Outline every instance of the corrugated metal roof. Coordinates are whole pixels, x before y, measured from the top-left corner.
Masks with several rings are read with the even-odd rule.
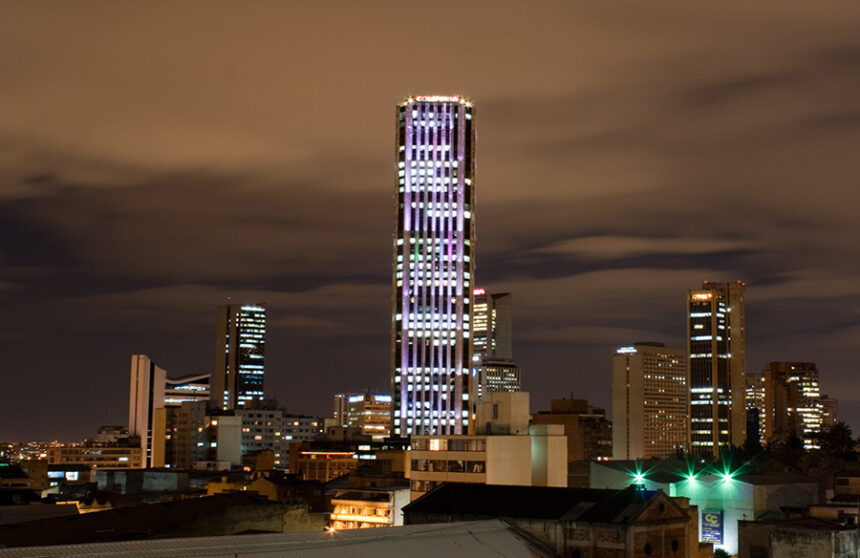
[[[316,532],[168,539],[44,547],[31,547],[0,549],[0,558],[68,557],[73,558],[106,558],[114,556],[153,558],[209,556],[215,558],[259,558],[289,555],[298,558],[330,557],[338,552],[351,558],[378,558],[382,556],[408,556],[412,558],[436,558],[440,556],[501,557],[547,557],[555,556],[502,521],[487,521],[423,525],[342,531],[334,533]]]

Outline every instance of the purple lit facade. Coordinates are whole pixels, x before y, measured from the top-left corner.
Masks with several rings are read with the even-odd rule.
[[[397,222],[394,241],[394,259],[392,337],[392,436],[406,436],[420,434],[469,434],[471,411],[471,318],[475,239],[474,210],[475,133],[472,104],[459,96],[412,97],[398,107],[396,135],[397,185]]]

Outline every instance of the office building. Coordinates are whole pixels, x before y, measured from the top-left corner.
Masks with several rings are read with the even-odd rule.
[[[177,378],[165,378],[164,395],[164,405],[167,407],[176,407],[187,401],[209,401],[210,397],[210,386],[211,374],[197,374],[189,375]]]
[[[369,391],[361,393],[344,393],[336,394],[334,398],[334,417],[336,425],[345,428],[358,428],[364,434],[376,439],[381,439],[390,436],[391,412],[392,397],[387,394],[376,394]]]
[[[264,303],[248,305],[224,305],[218,308],[215,359],[215,369],[212,381],[212,405],[225,411],[260,404],[265,400],[264,384],[266,328],[266,309]]]
[[[747,373],[747,411],[758,416],[759,440],[762,445],[766,445],[770,442],[787,440],[790,436],[795,435],[803,439],[806,449],[817,449],[819,445],[817,435],[822,431],[824,423],[824,412],[819,384],[819,375],[815,363],[805,362],[769,362],[759,374]]]
[[[465,434],[470,428],[470,399],[473,395],[471,372],[471,318],[475,239],[474,209],[475,133],[472,104],[458,96],[420,96],[405,100],[397,109],[396,148],[397,167],[396,226],[394,237],[392,333],[392,433],[396,436],[419,434]]]
[[[822,412],[822,430],[826,431],[834,426],[838,420],[838,400],[827,395],[823,395],[820,400]]]
[[[152,438],[154,409],[164,407],[166,371],[158,366],[146,355],[132,355],[131,359],[129,405],[129,416],[128,431],[129,435],[139,437],[144,454],[144,466],[151,465]]]
[[[508,293],[490,293],[482,288],[475,288],[474,293],[474,315],[473,324],[474,334],[473,353],[476,358],[493,358],[509,360],[513,360],[512,341],[512,295]]]
[[[165,370],[159,367],[146,355],[132,355],[131,360],[129,403],[129,423],[127,435],[139,437],[146,456],[145,466],[155,466],[152,454],[154,442],[152,437],[159,438],[167,434],[164,421],[158,423],[154,422],[159,409],[179,407],[183,402],[209,401],[209,374],[198,374],[175,378],[168,378]]]
[[[640,459],[673,455],[686,447],[688,422],[687,411],[687,399],[688,395],[685,350],[678,348],[668,348],[662,343],[647,342],[619,348],[612,359],[612,389],[613,459]]]
[[[480,287],[474,290],[473,343],[473,355],[474,377],[478,379],[476,391],[479,399],[485,392],[500,391],[520,391],[521,387],[520,369],[513,360],[512,341],[511,295],[507,293],[490,293]]]
[[[605,409],[590,405],[587,400],[579,399],[552,399],[550,411],[541,411],[532,415],[532,424],[542,425],[557,424],[564,426],[564,433],[567,437],[568,450],[567,455],[569,461],[607,460],[612,458],[612,422],[607,419]]]
[[[690,450],[693,455],[704,458],[716,458],[719,452],[732,446],[743,446],[746,436],[746,404],[744,297],[745,284],[739,281],[735,283],[716,283],[704,282],[702,289],[687,291],[688,357],[688,371],[690,431]]]

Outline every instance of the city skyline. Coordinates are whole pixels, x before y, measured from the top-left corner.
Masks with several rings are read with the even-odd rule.
[[[128,356],[144,353],[175,376],[212,372],[213,308],[231,301],[267,301],[266,391],[295,413],[328,413],[333,392],[388,387],[391,307],[392,107],[406,95],[462,93],[480,107],[477,285],[515,295],[517,361],[534,409],[548,408],[550,399],[571,394],[610,409],[611,357],[618,346],[645,340],[683,347],[686,327],[684,291],[704,280],[746,283],[746,370],[774,361],[816,362],[823,393],[840,399],[839,418],[860,427],[860,388],[854,376],[853,356],[860,348],[860,274],[856,145],[860,136],[860,14],[855,3],[784,7],[777,15],[765,7],[731,3],[715,10],[662,1],[645,6],[543,6],[527,10],[521,4],[473,3],[452,20],[441,7],[407,30],[392,7],[250,6],[238,22],[227,6],[189,3],[168,18],[157,6],[9,4],[0,26],[5,81],[0,87],[0,319],[6,325],[0,351],[7,383],[0,398],[0,439],[81,438],[127,417]]]

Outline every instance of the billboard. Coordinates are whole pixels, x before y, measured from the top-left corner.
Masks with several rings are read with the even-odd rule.
[[[701,517],[701,541],[707,543],[722,544],[723,540],[723,510],[703,510]]]

